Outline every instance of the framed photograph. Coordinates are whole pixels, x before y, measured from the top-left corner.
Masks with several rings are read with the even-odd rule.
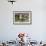
[[[21,24],[26,24],[24,25],[28,24],[32,24],[32,11],[13,11],[13,24],[18,24],[16,25]]]

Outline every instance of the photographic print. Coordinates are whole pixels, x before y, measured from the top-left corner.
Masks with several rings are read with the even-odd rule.
[[[32,11],[13,11],[13,24],[32,24]]]

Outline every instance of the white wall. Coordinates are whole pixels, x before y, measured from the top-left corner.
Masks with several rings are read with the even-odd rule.
[[[44,5],[46,4],[42,3],[45,1],[41,0],[17,0],[13,5],[10,3],[6,1],[8,0],[0,0],[0,40],[9,40],[13,39],[13,40],[18,36],[16,35],[20,32],[25,32],[31,34],[31,38],[38,41],[42,40],[46,40],[45,35],[46,35],[45,31],[46,33],[45,29],[46,30],[45,26],[46,28],[46,20],[45,22],[46,18],[45,14],[46,16],[45,10],[46,12]],[[13,11],[31,11],[32,9],[32,25],[14,25],[13,22]]]

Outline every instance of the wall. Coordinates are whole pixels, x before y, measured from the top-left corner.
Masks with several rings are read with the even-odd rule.
[[[10,39],[15,40],[15,38],[16,38],[18,33],[21,32],[25,32],[31,35],[30,37],[34,40],[40,41],[41,40],[46,40],[45,35],[46,35],[45,31],[46,33],[45,29],[46,30],[45,26],[46,28],[46,20],[45,22],[46,17],[45,14],[46,16],[45,10],[46,12],[45,8],[45,4],[44,1],[40,0],[17,0],[13,5],[9,2],[6,1],[8,0],[0,0],[0,40],[12,40]],[[32,25],[14,25],[13,22],[13,11],[32,11]]]

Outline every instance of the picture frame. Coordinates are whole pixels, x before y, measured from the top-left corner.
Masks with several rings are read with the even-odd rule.
[[[23,25],[32,24],[32,11],[13,11],[13,24],[20,25],[22,25],[25,24]]]

